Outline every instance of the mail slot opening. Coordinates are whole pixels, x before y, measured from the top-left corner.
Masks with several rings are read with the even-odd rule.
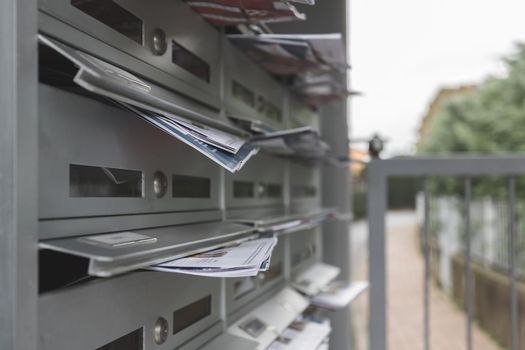
[[[203,319],[210,315],[212,310],[212,299],[211,294],[205,297],[196,301],[177,310],[173,314],[173,335],[181,331]]]
[[[266,197],[271,198],[280,198],[282,195],[282,186],[278,184],[276,184],[268,183],[264,185],[265,187],[265,191]]]
[[[234,198],[254,198],[255,194],[255,186],[254,182],[242,181],[234,181],[233,186],[233,194]]]
[[[68,287],[89,281],[95,279],[87,274],[88,268],[89,260],[84,258],[46,249],[40,249],[38,254],[39,262],[38,266],[39,270],[39,293],[43,294],[58,289]]]
[[[141,45],[143,44],[143,21],[139,18],[112,0],[71,0],[71,5],[93,18]]]
[[[144,332],[142,327],[138,329],[125,335],[111,342],[96,349],[97,350],[143,350],[144,338],[143,334]]]
[[[293,186],[292,187],[292,196],[295,197],[315,197],[317,194],[317,189],[315,186],[309,185],[295,185]]]
[[[180,175],[172,175],[172,196],[175,198],[211,198],[211,181],[209,178],[192,176]]]
[[[143,197],[143,172],[136,170],[121,169],[105,167],[70,164],[69,168],[70,190],[70,197],[129,197],[138,198]]]
[[[175,41],[172,41],[172,62],[183,69],[200,79],[208,83],[210,82],[210,65],[206,62]]]

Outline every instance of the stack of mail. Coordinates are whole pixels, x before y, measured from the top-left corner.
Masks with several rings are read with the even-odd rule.
[[[285,1],[277,0],[187,0],[188,5],[213,25],[220,26],[225,26],[252,23],[258,23],[281,22],[297,20],[305,20],[304,14],[299,13],[297,9],[292,5]],[[301,3],[311,4],[312,0],[300,0]]]
[[[251,138],[250,143],[255,146],[263,147],[268,151],[279,154],[288,155],[294,155],[301,158],[310,159],[316,159],[321,158],[326,155],[330,148],[321,138],[318,132],[309,126],[308,126],[285,130],[266,133],[262,135],[258,135]]]
[[[342,34],[334,34],[298,35],[268,34],[262,34],[258,35],[248,34],[235,34],[227,36],[246,53],[250,58],[269,72],[276,75],[293,75],[308,72],[334,69],[343,70],[348,68]]]
[[[331,327],[328,321],[320,323],[307,320],[299,317],[266,349],[271,350],[317,350],[324,344],[331,331]]]
[[[255,276],[261,271],[267,271],[270,266],[270,260],[272,252],[277,242],[277,237],[271,237],[251,240],[209,251],[159,264],[150,268],[151,270],[168,272],[181,273],[201,276],[216,277],[242,277]]]
[[[257,146],[249,144],[244,139],[226,132],[207,126],[201,124],[193,123],[169,114],[161,114],[129,105],[124,105],[124,107],[132,111],[145,120],[163,131],[185,143],[198,151],[231,172],[235,172],[241,169],[244,164],[254,155],[260,150]]]

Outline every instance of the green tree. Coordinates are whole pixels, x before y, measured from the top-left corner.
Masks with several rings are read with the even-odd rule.
[[[517,44],[513,53],[503,59],[505,66],[505,74],[500,77],[491,77],[486,80],[475,89],[461,94],[449,97],[440,107],[430,125],[427,134],[421,142],[418,153],[438,155],[456,153],[496,154],[509,153],[525,153],[525,44]],[[476,195],[504,195],[504,186],[501,179],[483,178],[475,181],[473,189]],[[441,193],[459,194],[462,190],[461,182],[448,179],[433,182],[434,191]],[[525,182],[520,181],[518,188],[524,189]]]
[[[525,44],[518,44],[514,53],[508,57],[504,58],[506,73],[503,77],[493,77],[486,80],[475,90],[451,97],[443,103],[432,123],[426,136],[422,141],[419,153],[425,154],[470,153],[492,154],[514,152],[525,153]]]

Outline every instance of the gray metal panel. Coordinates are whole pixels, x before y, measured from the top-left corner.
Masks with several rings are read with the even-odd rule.
[[[226,281],[226,313],[229,315],[237,311],[238,309],[255,300],[263,294],[267,292],[278,284],[282,283],[284,279],[284,257],[285,253],[284,248],[284,242],[280,239],[272,254],[271,261],[271,267],[269,271],[265,273],[260,273],[255,277],[253,277],[254,289],[246,293],[236,296],[236,290],[240,283],[248,281],[251,278],[228,278]],[[280,271],[280,275],[270,280],[267,280],[272,272],[272,270]]]
[[[351,248],[351,224],[343,218],[323,224],[323,261],[341,267],[340,279],[350,283],[351,279],[352,263]],[[322,198],[323,206],[334,207],[341,213],[351,213],[351,189],[350,172],[347,167],[343,168],[325,165],[322,174]],[[321,108],[322,135],[336,155],[343,156],[348,154],[348,131],[347,104],[343,101],[326,105]],[[352,307],[342,312],[332,313],[330,317],[333,327],[330,337],[331,347],[338,349],[349,349],[354,337],[352,323]],[[344,2],[318,3],[323,7],[346,7]]]
[[[72,6],[69,0],[39,0],[39,6],[42,11],[136,58],[178,79],[180,83],[171,87],[187,95],[207,103],[213,98],[218,103],[220,81],[219,80],[219,61],[220,35],[218,31],[207,23],[186,4],[180,0],[156,0],[154,4],[140,0],[120,0],[114,1],[144,21],[144,47]],[[156,27],[164,30],[169,44],[173,39],[210,65],[210,83],[205,82],[183,69],[172,63],[170,45],[166,53],[161,56],[156,56],[150,51],[151,39],[151,33]],[[105,51],[92,52],[113,62],[121,62],[121,60],[109,58]],[[55,36],[62,38],[61,32],[53,32]],[[135,73],[146,75],[139,69]]]
[[[60,218],[106,215],[115,215],[178,211],[187,211],[219,208],[219,167],[181,142],[176,140],[140,119],[131,113],[106,105],[94,100],[62,91],[40,84],[40,193],[40,218]],[[69,164],[84,165],[139,170],[143,172],[144,186],[144,198],[86,198],[70,197],[69,180]],[[157,198],[153,192],[153,175],[157,170],[165,173],[170,183],[172,174],[194,176],[208,178],[211,182],[210,198],[171,198],[172,184],[168,184],[167,194],[162,198]]]
[[[243,225],[223,222],[196,224],[132,231],[156,239],[153,243],[134,244],[116,247],[98,245],[88,241],[83,237],[79,237],[49,240],[40,242],[40,247],[90,259],[89,274],[96,276],[105,277],[134,270],[165,261],[212,249],[229,242],[244,240],[253,236],[253,229]]]
[[[144,214],[90,217],[46,220],[39,221],[39,240],[47,239],[76,236],[101,233],[141,229],[185,224],[199,222],[204,222],[217,221],[222,219],[220,210],[212,210],[208,211],[177,212],[169,213]]]
[[[63,350],[93,350],[143,326],[145,349],[173,349],[198,336],[200,344],[195,344],[195,349],[221,332],[217,326],[209,332],[204,332],[220,322],[219,316],[220,298],[220,280],[157,272],[142,272],[102,281],[95,281],[89,284],[41,296],[39,302],[39,350]],[[211,295],[211,314],[174,335],[173,331],[173,311]],[[156,346],[153,337],[154,325],[159,316],[164,317],[169,323],[168,340],[161,346]]]
[[[37,128],[37,86],[36,5],[36,1],[28,0],[6,0],[0,2],[0,47],[2,51],[0,58],[0,110],[0,199],[0,274],[2,281],[0,285],[0,349],[14,349],[35,350],[37,339],[37,258],[35,249],[37,238]]]
[[[260,153],[255,156],[239,171],[233,174],[229,173],[225,176],[226,205],[227,209],[234,208],[258,207],[265,206],[284,206],[284,191],[285,193],[284,180],[285,176],[284,169],[284,160]],[[254,198],[235,198],[234,193],[234,181],[250,182],[254,184]],[[264,184],[272,184],[281,186],[281,196],[274,198],[268,197],[264,191]]]
[[[285,111],[283,106],[287,92],[284,87],[266,72],[256,65],[242,52],[231,43],[225,39],[224,46],[224,60],[225,78],[224,85],[226,114],[247,119],[260,120],[265,124],[277,130],[285,128]],[[232,92],[234,80],[253,92],[256,96],[256,103],[255,108],[251,107],[234,96]],[[282,121],[273,120],[264,115],[259,109],[261,105],[257,99],[260,97],[270,102],[281,110],[282,116]]]

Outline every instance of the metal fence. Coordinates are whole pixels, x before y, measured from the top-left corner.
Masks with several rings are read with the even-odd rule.
[[[472,178],[482,176],[493,176],[505,178],[507,196],[504,209],[498,210],[498,218],[496,224],[507,238],[500,241],[495,260],[509,271],[510,289],[510,299],[509,312],[511,316],[511,350],[518,350],[518,327],[517,280],[518,274],[517,251],[518,241],[517,228],[516,177],[525,174],[525,158],[512,156],[484,157],[471,157],[461,156],[444,158],[405,158],[371,161],[368,170],[369,273],[370,287],[369,315],[370,319],[369,330],[369,349],[374,350],[387,350],[387,311],[385,237],[385,216],[387,208],[388,179],[395,176],[418,177],[423,179],[422,242],[424,257],[424,284],[423,311],[424,316],[423,335],[423,349],[430,350],[430,315],[429,300],[430,266],[431,202],[428,179],[437,176],[456,177],[462,180],[462,197],[458,204],[461,215],[461,236],[463,242],[461,252],[464,256],[465,298],[467,332],[465,342],[467,350],[472,350],[473,295],[472,258],[481,251],[473,245],[473,236],[478,227],[476,219],[480,214],[472,203]]]
[[[509,240],[510,210],[508,201],[490,197],[473,200],[470,205],[471,223],[470,243],[472,259],[481,264],[497,271],[508,272],[510,268]],[[451,282],[447,272],[450,260],[454,255],[459,254],[466,249],[466,243],[464,235],[465,220],[462,214],[462,197],[444,196],[432,193],[429,198],[429,234],[434,245],[439,250],[439,261],[435,262],[438,273],[437,278],[442,286],[448,287]],[[515,245],[516,271],[520,279],[525,278],[525,219],[525,199],[520,199],[515,202],[517,234]],[[421,236],[424,232],[423,225],[424,193],[418,193],[417,204],[418,218]]]

